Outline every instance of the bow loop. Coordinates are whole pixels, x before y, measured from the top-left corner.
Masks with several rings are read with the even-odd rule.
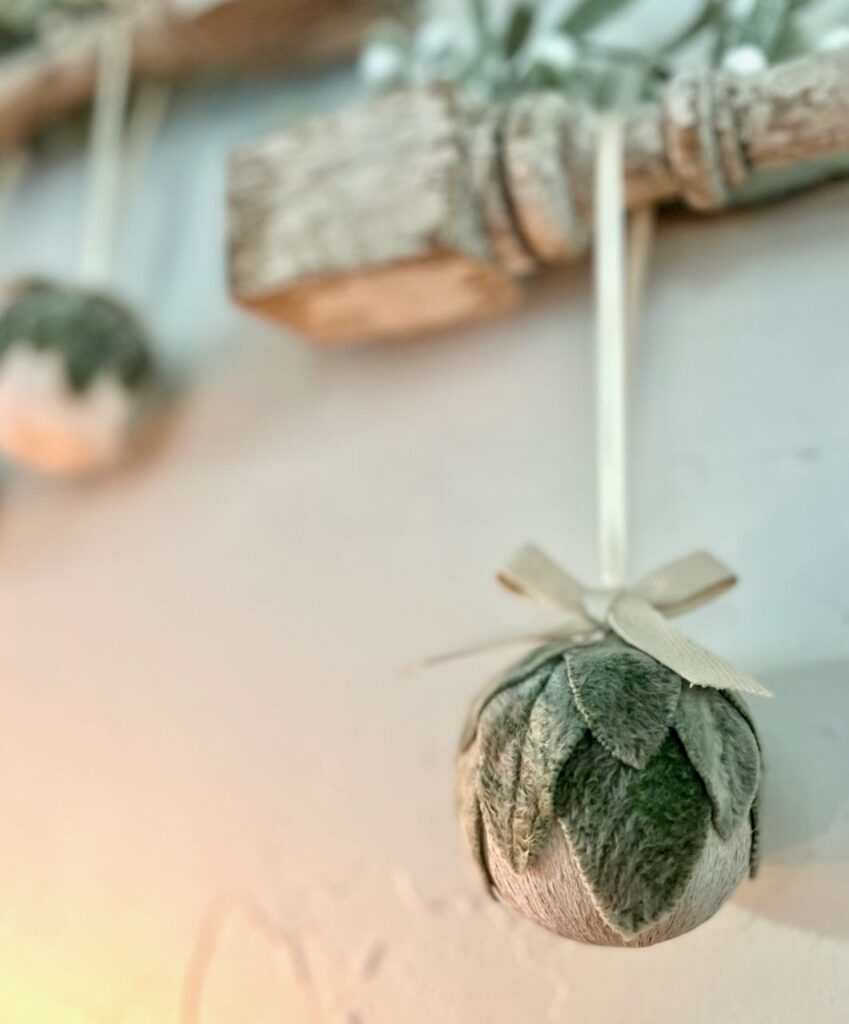
[[[565,639],[581,639],[601,628],[610,631],[674,671],[691,684],[770,697],[770,692],[745,674],[677,632],[667,619],[715,599],[736,583],[735,575],[710,553],[700,551],[667,564],[644,577],[632,588],[624,590],[586,587],[573,578],[539,549],[529,545],[521,549],[498,574],[498,579],[510,589],[531,598],[539,605],[555,609],[566,617],[559,634]]]
[[[634,591],[645,599],[651,605],[668,616],[677,615],[693,609],[718,597],[736,584],[738,578],[724,564],[707,552],[698,551],[667,564],[644,577],[634,586]]]
[[[526,544],[498,571],[497,578],[505,587],[530,598],[540,605],[562,612],[581,614],[581,600],[587,589],[573,578],[536,546]]]

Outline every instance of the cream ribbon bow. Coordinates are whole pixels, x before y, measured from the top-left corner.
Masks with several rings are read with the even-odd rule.
[[[630,588],[589,588],[578,582],[539,549],[531,545],[523,547],[496,575],[504,586],[566,616],[555,628],[535,633],[504,637],[428,659],[417,667],[428,667],[518,642],[586,641],[595,635],[611,631],[632,646],[653,657],[693,685],[736,691],[763,697],[774,696],[765,687],[675,630],[668,619],[715,599],[738,582],[734,574],[710,553],[699,551],[669,563],[647,575]]]
[[[579,583],[536,547],[529,545],[521,549],[498,574],[498,579],[510,589],[529,597],[539,604],[566,614],[566,619],[555,632],[543,634],[540,639],[578,639],[599,630],[609,631],[671,669],[691,684],[767,697],[773,695],[753,679],[676,631],[668,619],[716,598],[738,582],[733,573],[709,553],[700,551],[669,563],[645,576],[631,587],[619,589],[589,588]]]

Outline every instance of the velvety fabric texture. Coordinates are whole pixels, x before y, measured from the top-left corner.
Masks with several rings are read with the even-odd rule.
[[[749,713],[739,695],[690,686],[672,671],[615,637],[583,646],[550,645],[535,652],[506,672],[475,704],[463,735],[458,773],[461,815],[484,880],[493,884],[487,854],[518,876],[532,872],[553,831],[562,830],[582,885],[607,925],[624,940],[632,939],[677,910],[682,920],[699,916],[677,907],[686,892],[692,899],[697,866],[708,864],[704,882],[735,878],[743,840],[755,869],[757,806],[762,758]],[[718,906],[714,893],[700,894],[700,906]],[[722,869],[724,843],[734,864]]]
[[[523,870],[542,844],[555,816],[554,800],[558,777],[587,729],[586,724],[574,708],[574,699],[568,683],[566,665],[560,660],[552,669],[546,665],[514,688],[505,708],[500,708],[497,728],[483,728],[481,735],[481,776],[479,789],[483,818],[487,828],[516,870]]]
[[[566,766],[559,782],[557,798],[559,817],[583,873],[605,918],[623,934],[633,935],[671,910],[683,890],[704,845],[710,824],[710,810],[697,777],[690,767],[679,742],[670,734],[642,771],[613,758],[599,743],[590,740]]]
[[[654,661],[651,657],[620,642],[612,642],[565,653],[570,684],[580,711],[593,733],[594,738],[618,760],[637,769],[644,768],[663,743],[676,710],[681,690],[681,679],[672,671]]]
[[[71,389],[78,393],[84,392],[100,373],[111,373],[129,389],[142,388],[152,379],[154,370],[151,350],[145,330],[134,315],[110,297],[87,292],[78,288],[50,282],[34,281],[23,286],[0,316],[0,359],[13,346],[26,343],[36,349],[61,352]]]
[[[760,766],[760,754],[751,729],[746,721],[728,701],[713,699],[713,691],[688,687],[677,709],[674,727],[685,748],[688,757],[705,786],[711,801],[714,826],[721,837],[727,839],[741,819],[750,811],[758,785]]]
[[[750,877],[754,878],[757,874],[760,860],[760,818],[761,790],[759,786],[752,804],[750,815],[750,825],[752,834],[750,860]],[[763,751],[753,718],[746,702],[739,694],[727,691],[724,695],[746,721],[750,727],[759,752],[760,773],[763,774],[764,768],[764,762]]]
[[[710,828],[702,853],[672,910],[634,935],[625,935],[608,922],[590,893],[565,832],[561,829],[552,830],[538,856],[526,872],[516,874],[493,846],[486,848],[486,868],[499,899],[536,923],[561,936],[588,943],[624,947],[643,947],[678,937],[710,919],[746,876],[750,861],[751,838],[749,823],[743,821],[729,842],[722,839]]]

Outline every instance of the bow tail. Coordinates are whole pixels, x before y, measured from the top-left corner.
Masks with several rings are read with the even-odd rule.
[[[730,690],[763,697],[772,697],[770,691],[748,676],[678,632],[663,615],[644,599],[633,594],[623,594],[614,603],[608,614],[608,622],[611,629],[625,641],[664,664],[692,684],[722,690]]]

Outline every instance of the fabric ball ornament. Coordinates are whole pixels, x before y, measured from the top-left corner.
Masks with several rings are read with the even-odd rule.
[[[475,705],[466,724],[457,765],[459,807],[467,840],[488,888],[524,915],[559,935],[588,943],[618,946],[647,946],[683,934],[710,918],[747,874],[754,874],[757,862],[757,799],[761,775],[761,754],[752,718],[738,693],[690,685],[669,668],[612,635],[592,644],[557,643],[543,646],[509,670]]]
[[[126,455],[131,439],[152,396],[156,376],[149,338],[137,318],[113,298],[54,282],[36,281],[18,286],[0,317],[0,451],[14,462],[43,473],[60,476],[86,476],[113,466]]]

